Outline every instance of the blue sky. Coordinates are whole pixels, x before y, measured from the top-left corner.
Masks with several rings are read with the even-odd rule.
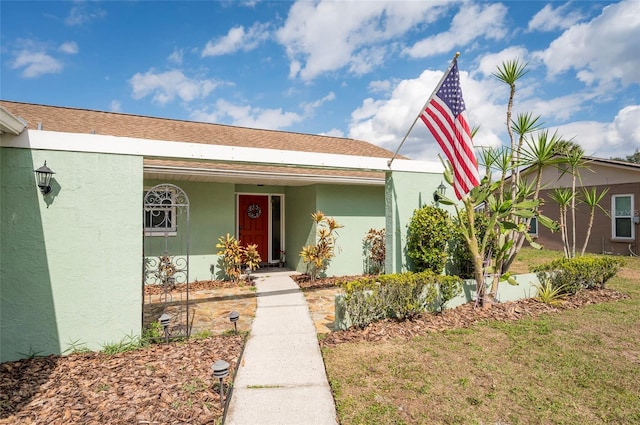
[[[358,138],[395,151],[457,51],[462,87],[470,123],[481,128],[474,140],[475,145],[493,146],[508,142],[505,125],[508,88],[491,75],[502,61],[515,58],[528,63],[529,72],[518,84],[514,111],[539,114],[546,127],[582,145],[587,154],[606,158],[630,154],[640,147],[640,0],[605,2],[595,1],[554,2],[534,1],[295,1],[90,1],[0,1],[0,99],[289,131]],[[400,153],[413,159],[436,160],[439,148],[424,125],[418,120]]]

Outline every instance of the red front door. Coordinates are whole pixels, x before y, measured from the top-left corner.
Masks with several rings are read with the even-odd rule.
[[[268,249],[269,247],[268,238],[268,223],[269,213],[268,208],[269,204],[268,201],[269,197],[262,195],[239,195],[238,212],[239,239],[242,245],[256,244],[263,263],[269,261]]]

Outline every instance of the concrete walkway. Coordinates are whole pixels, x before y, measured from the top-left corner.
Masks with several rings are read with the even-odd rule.
[[[235,381],[225,423],[229,425],[337,425],[335,405],[328,383],[315,329],[304,296],[296,284],[289,276],[290,272],[270,272],[256,279],[257,293],[257,308],[251,331]]]

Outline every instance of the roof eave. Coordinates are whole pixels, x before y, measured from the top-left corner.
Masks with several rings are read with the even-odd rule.
[[[170,176],[180,176],[201,177],[213,180],[236,179],[240,177],[246,180],[255,180],[256,183],[284,182],[300,184],[316,184],[320,183],[385,186],[385,178],[372,177],[327,175],[311,174],[295,174],[283,172],[248,171],[246,170],[219,170],[207,168],[194,167],[156,165],[150,165],[146,164],[144,167],[144,174],[160,174]]]
[[[18,135],[22,133],[27,125],[19,118],[10,113],[7,109],[0,105],[0,133],[8,133]]]

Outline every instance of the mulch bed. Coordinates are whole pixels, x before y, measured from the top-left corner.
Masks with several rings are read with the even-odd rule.
[[[527,317],[536,317],[542,314],[577,308],[587,305],[629,298],[628,295],[609,289],[593,289],[581,291],[574,295],[565,299],[561,304],[553,306],[540,302],[534,298],[524,299],[517,301],[493,304],[490,309],[477,308],[473,302],[462,305],[452,309],[448,309],[440,314],[426,313],[411,320],[399,321],[389,319],[373,323],[362,329],[354,328],[329,333],[320,343],[322,347],[332,347],[343,343],[364,341],[371,342],[378,342],[393,339],[402,339],[407,340],[419,335],[423,335],[427,333],[468,327],[480,321],[491,320],[512,321]],[[361,276],[348,276],[325,278],[319,278],[312,281],[308,275],[291,276],[296,281],[303,291],[336,286],[343,282],[363,277]]]
[[[211,290],[215,289],[230,288],[241,286],[245,286],[254,285],[254,282],[245,280],[238,282],[219,280],[204,280],[202,281],[196,281],[189,283],[189,290],[192,291]],[[165,290],[162,285],[146,285],[144,288],[144,295],[158,295],[163,294]],[[186,283],[181,283],[172,285],[169,292],[173,293],[186,292]]]
[[[295,275],[289,276],[294,280],[303,291],[337,286],[341,283],[361,278],[363,277],[362,275],[352,276],[329,277],[327,278],[318,278],[312,281],[309,275],[303,274]]]
[[[212,378],[211,364],[222,358],[231,364],[230,375],[236,368],[243,344],[242,336],[221,336],[181,343],[161,344],[112,356],[96,353],[41,357],[0,364],[0,424],[166,424],[170,423],[213,424],[222,417],[218,383]],[[393,339],[408,339],[431,332],[467,327],[484,320],[510,321],[556,311],[581,307],[585,305],[629,298],[624,294],[611,289],[582,291],[557,306],[550,306],[533,299],[496,304],[489,309],[474,308],[473,302],[446,311],[439,315],[425,314],[413,320],[402,322],[387,320],[371,324],[363,329],[352,329],[329,333],[320,344],[329,347],[348,342],[368,341],[375,342]],[[303,290],[331,287],[340,282],[360,276],[310,280],[306,276],[293,276]],[[191,284],[192,290],[211,289],[238,285],[234,283],[219,281],[202,281]],[[180,284],[173,290],[180,291]],[[224,382],[231,382],[231,375]]]
[[[333,332],[321,341],[321,346],[331,347],[342,343],[363,341],[374,342],[385,341],[391,339],[402,339],[407,340],[419,335],[423,335],[427,333],[468,327],[478,322],[488,320],[512,321],[527,317],[536,317],[542,314],[577,308],[587,305],[630,298],[625,294],[609,289],[582,290],[565,300],[561,304],[554,306],[549,305],[532,298],[517,301],[493,304],[489,309],[476,308],[473,302],[462,305],[452,309],[447,309],[441,314],[423,314],[412,320],[400,322],[392,320],[386,320],[370,324],[364,329],[351,329]]]
[[[154,345],[146,348],[110,356],[99,353],[39,357],[0,364],[0,424],[167,424],[171,423],[212,424],[222,416],[218,379],[213,379],[211,365],[220,358],[230,363],[230,374],[225,380],[225,386],[231,379],[244,344],[242,336],[224,336],[186,342]]]

